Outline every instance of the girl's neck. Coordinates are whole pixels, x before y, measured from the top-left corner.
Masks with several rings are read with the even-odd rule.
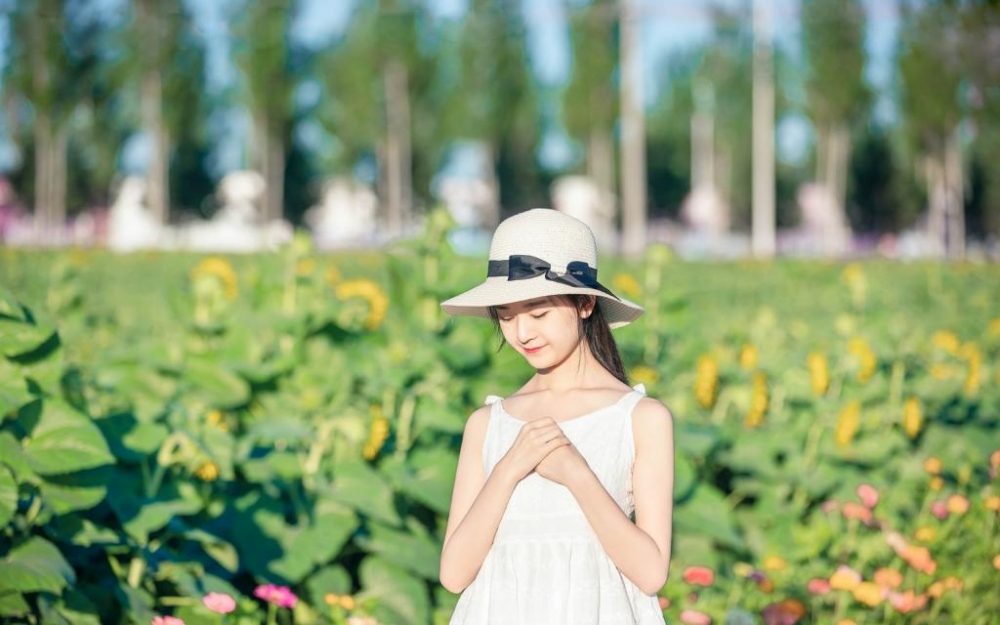
[[[577,389],[604,386],[613,376],[600,365],[590,351],[585,342],[581,342],[579,349],[564,361],[551,368],[537,370],[529,385],[538,391],[544,391],[556,394]]]

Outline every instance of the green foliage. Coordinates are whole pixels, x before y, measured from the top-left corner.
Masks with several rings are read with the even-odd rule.
[[[497,351],[492,327],[479,319],[446,320],[436,304],[481,277],[480,262],[459,261],[441,242],[448,221],[435,214],[423,238],[385,253],[317,256],[302,239],[278,253],[227,259],[177,255],[116,256],[98,252],[0,252],[0,280],[15,291],[0,296],[0,619],[34,622],[148,622],[154,614],[171,613],[195,624],[218,621],[200,602],[208,592],[226,592],[238,601],[231,622],[262,622],[269,607],[252,593],[259,584],[287,585],[301,600],[278,621],[334,624],[348,612],[400,624],[446,621],[456,598],[438,586],[437,565],[463,423],[487,393],[509,394],[530,372],[511,350]],[[996,611],[997,510],[986,507],[997,495],[1000,335],[997,270],[991,266],[798,263],[728,265],[679,263],[657,247],[641,265],[610,258],[603,269],[612,285],[632,276],[648,315],[615,333],[633,377],[673,410],[677,442],[673,574],[662,594],[671,601],[667,620],[677,621],[681,607],[699,608],[720,622],[757,619],[768,604],[793,596],[805,604],[813,622],[979,622]],[[805,591],[810,578],[829,579],[842,563],[869,580],[884,566],[905,572],[901,590],[923,594],[952,577],[951,588],[908,616],[884,602],[871,609],[845,590],[814,596]],[[918,571],[887,543],[895,533],[912,546],[927,547],[938,569]],[[706,405],[696,396],[702,355],[716,362],[715,393]],[[712,566],[717,581],[705,589],[685,583],[683,573],[691,565]],[[880,493],[869,522],[856,517],[862,482]],[[939,521],[931,506],[960,506],[963,497],[970,507]],[[845,410],[857,403],[857,428],[844,430]],[[766,392],[761,419],[749,420],[761,388]],[[923,466],[932,457],[942,464],[933,476]],[[825,356],[822,372],[809,363],[816,353]],[[906,416],[912,399],[919,417]]]
[[[866,61],[864,8],[859,0],[813,0],[802,3],[802,36],[803,52],[811,71],[806,82],[808,106],[812,120],[819,127],[845,123],[856,119],[869,107],[870,95],[864,76]]]

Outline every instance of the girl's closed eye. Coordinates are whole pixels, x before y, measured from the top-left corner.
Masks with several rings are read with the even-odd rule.
[[[540,319],[544,317],[548,314],[548,311],[546,311],[536,314],[532,314],[531,317],[535,319]]]

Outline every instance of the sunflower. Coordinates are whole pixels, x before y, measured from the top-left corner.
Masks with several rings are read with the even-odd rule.
[[[356,279],[335,284],[334,291],[337,298],[344,301],[354,298],[364,299],[369,304],[369,312],[364,324],[368,330],[374,330],[379,327],[384,320],[388,309],[389,301],[387,296],[375,282],[367,279]]]
[[[230,300],[234,300],[238,294],[238,282],[236,274],[230,263],[221,257],[212,256],[204,259],[191,271],[191,280],[196,283],[202,280],[217,280],[222,287],[225,297]]]

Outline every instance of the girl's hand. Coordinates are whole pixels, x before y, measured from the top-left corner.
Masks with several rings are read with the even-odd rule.
[[[541,461],[555,451],[567,446],[572,446],[557,424],[552,418],[541,418],[526,423],[521,429],[516,439],[501,461],[514,479],[519,481],[535,470]]]
[[[584,471],[588,470],[589,466],[575,446],[570,443],[556,449],[540,461],[535,469],[538,474],[554,482],[568,487],[571,480],[582,475]]]

